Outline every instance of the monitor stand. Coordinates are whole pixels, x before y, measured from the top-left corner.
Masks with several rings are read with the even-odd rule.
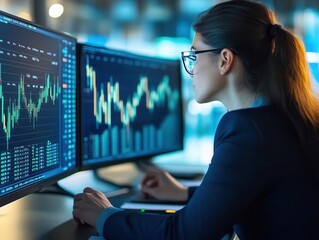
[[[77,194],[82,192],[86,187],[90,187],[104,193],[108,197],[112,197],[123,194],[128,193],[130,189],[125,186],[119,186],[115,184],[102,180],[96,177],[96,173],[92,170],[88,170],[86,171],[82,171],[74,174],[63,179],[52,185],[45,187],[36,193],[50,193],[66,195],[72,197]]]
[[[145,172],[143,168],[144,167],[139,166],[142,164],[148,167],[151,163],[152,165],[151,160],[147,159],[148,160],[133,162],[129,162],[115,165],[103,168],[97,169],[95,172],[96,178],[104,182],[110,183],[117,186],[132,188],[136,188],[140,183],[143,177]]]
[[[69,195],[74,196],[75,194],[82,193],[83,191],[86,187],[90,187],[94,189],[104,193],[107,197],[111,197],[123,194],[129,192],[129,188],[126,186],[121,186],[98,178],[94,170],[89,170],[85,171],[82,171],[74,174],[59,181],[58,181],[56,185],[60,188],[69,193]]]

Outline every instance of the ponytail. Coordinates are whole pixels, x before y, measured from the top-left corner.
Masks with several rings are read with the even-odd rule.
[[[269,76],[269,80],[260,82],[267,82],[268,96],[272,102],[286,114],[295,128],[297,133],[305,155],[305,160],[308,164],[307,165],[317,180],[319,181],[319,102],[312,89],[311,80],[311,76],[306,58],[306,51],[301,41],[292,34],[284,29],[277,29],[276,35],[274,36],[272,50],[268,62],[268,73],[264,76]]]
[[[303,45],[299,39],[289,32],[281,28],[277,33],[273,40],[273,47],[271,55],[269,59],[269,77],[268,81],[271,88],[269,92],[275,103],[279,103],[283,109],[292,104],[294,105],[305,123],[312,125],[314,127],[318,125],[319,121],[319,103],[312,90],[311,81],[311,77],[306,58],[306,52]]]

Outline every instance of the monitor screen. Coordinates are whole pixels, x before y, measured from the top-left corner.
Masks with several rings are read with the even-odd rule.
[[[40,189],[45,185],[52,183],[65,176],[70,174],[78,169],[76,154],[76,69],[76,38],[37,26],[32,23],[0,11],[0,106],[1,118],[0,141],[0,206]]]
[[[183,127],[180,60],[163,59],[138,55],[126,52],[81,44],[79,46],[81,89],[81,147],[82,169],[108,165],[120,162],[138,160],[164,153],[183,149]]]

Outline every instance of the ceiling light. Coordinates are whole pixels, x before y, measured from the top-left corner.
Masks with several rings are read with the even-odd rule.
[[[57,18],[61,16],[63,14],[64,10],[64,9],[63,5],[59,4],[53,4],[49,9],[49,16],[53,18]]]

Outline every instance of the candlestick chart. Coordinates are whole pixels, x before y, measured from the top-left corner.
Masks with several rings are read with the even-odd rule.
[[[44,74],[42,82],[42,86],[38,81],[36,85],[31,85],[30,83],[26,83],[27,78],[34,78],[39,80],[39,77],[34,75],[31,77],[30,74],[15,74],[19,81],[15,83],[10,83],[11,78],[8,82],[7,87],[13,90],[7,95],[13,95],[7,97],[4,95],[3,88],[4,88],[3,83],[4,81],[2,77],[2,63],[0,63],[0,95],[1,113],[1,117],[2,129],[6,136],[6,140],[7,150],[9,149],[9,141],[11,137],[13,129],[19,124],[19,120],[24,121],[21,118],[21,111],[25,111],[28,116],[29,120],[29,124],[25,125],[32,125],[32,129],[35,130],[40,111],[43,110],[44,104],[48,104],[49,100],[54,107],[56,101],[60,94],[61,90],[59,85],[59,81],[57,76],[48,74]],[[26,85],[32,90],[28,92]],[[33,92],[38,88],[38,94]]]
[[[61,85],[57,71],[47,71],[36,66],[30,67],[30,65],[13,56],[9,59],[1,58],[0,54],[0,100],[1,126],[0,137],[1,141],[0,145],[1,179],[1,186],[11,186],[12,183],[21,181],[30,182],[24,180],[33,176],[32,180],[37,179],[36,175],[47,170],[59,166],[60,157],[58,153],[60,148],[59,139],[59,113],[60,109]],[[12,59],[16,61],[9,61]]]
[[[118,55],[114,53],[108,53],[94,52],[94,54],[88,53],[82,58],[82,100],[83,156],[87,163],[91,161],[101,161],[153,154],[167,151],[171,149],[180,148],[181,136],[181,96],[179,78],[179,66],[177,62],[173,61],[164,62],[153,58],[140,58],[135,55]]]

